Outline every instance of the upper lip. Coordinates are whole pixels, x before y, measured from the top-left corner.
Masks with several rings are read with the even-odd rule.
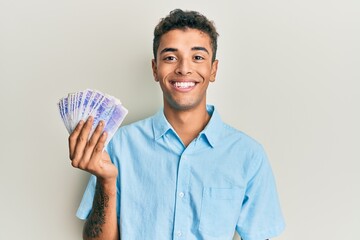
[[[169,81],[172,82],[193,82],[198,83],[199,81],[191,79],[173,79]]]

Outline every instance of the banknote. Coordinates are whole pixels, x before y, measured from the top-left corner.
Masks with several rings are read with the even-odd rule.
[[[107,133],[107,138],[105,143],[105,147],[107,145],[125,118],[129,111],[121,104],[121,101],[113,96],[109,95],[97,90],[87,89],[86,90],[77,92],[70,93],[65,97],[61,98],[58,103],[58,109],[63,122],[69,134],[71,134],[79,122],[81,120],[85,121],[89,116],[93,116],[94,120],[89,136],[90,138],[101,119],[105,124],[104,129]]]

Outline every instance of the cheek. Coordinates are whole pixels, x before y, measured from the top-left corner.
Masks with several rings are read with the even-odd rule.
[[[199,67],[198,72],[203,78],[208,79],[210,77],[211,73],[211,68],[212,67],[204,66],[200,68]]]
[[[157,74],[158,72],[158,79],[165,79],[174,72],[172,68],[170,67],[172,66],[166,66],[159,68]]]

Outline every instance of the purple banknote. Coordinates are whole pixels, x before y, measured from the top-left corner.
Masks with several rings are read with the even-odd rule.
[[[105,124],[104,131],[106,131],[108,135],[105,145],[107,145],[127,115],[128,111],[121,103],[118,99],[112,96],[108,95],[96,90],[86,89],[87,90],[68,94],[67,97],[61,98],[58,103],[59,113],[69,134],[71,134],[80,120],[86,120],[90,116],[94,116],[94,121],[88,138],[90,138],[99,122],[102,120]]]

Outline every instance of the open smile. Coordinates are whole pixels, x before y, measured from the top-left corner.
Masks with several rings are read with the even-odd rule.
[[[180,89],[185,90],[193,88],[197,83],[198,82],[190,81],[170,81],[170,82],[176,89]]]

